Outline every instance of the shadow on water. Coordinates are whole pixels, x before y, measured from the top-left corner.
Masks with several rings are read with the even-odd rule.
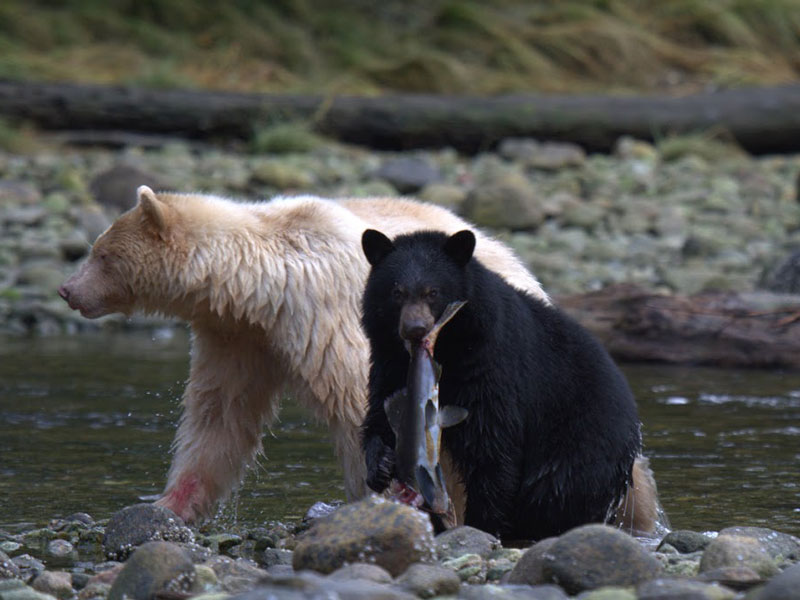
[[[0,338],[0,528],[27,526],[82,510],[103,519],[119,508],[161,491],[169,462],[169,448],[179,416],[179,401],[188,369],[188,337],[182,332],[155,336],[125,334],[49,339]],[[713,530],[732,525],[760,525],[800,535],[800,374],[626,364],[624,369],[637,397],[644,426],[645,452],[651,458],[662,500],[674,528]],[[280,421],[264,437],[267,456],[247,479],[236,501],[223,511],[221,519],[251,526],[271,519],[298,519],[314,501],[343,499],[342,477],[325,430],[289,401],[284,403]]]

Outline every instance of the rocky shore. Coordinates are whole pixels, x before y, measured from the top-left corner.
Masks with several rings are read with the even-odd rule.
[[[205,192],[246,199],[266,199],[278,194],[315,194],[329,197],[407,194],[450,207],[511,244],[553,295],[593,291],[616,282],[631,282],[652,289],[691,293],[709,289],[746,291],[765,287],[779,291],[800,292],[799,258],[791,253],[800,247],[800,211],[796,187],[800,156],[749,157],[732,147],[708,140],[668,140],[657,146],[629,139],[620,140],[613,155],[586,155],[578,146],[509,139],[494,152],[466,158],[448,150],[405,153],[375,153],[275,131],[260,142],[261,152],[245,152],[171,140],[133,140],[139,144],[115,150],[56,147],[29,155],[0,152],[0,333],[60,334],[100,327],[137,327],[158,325],[158,320],[114,316],[90,322],[71,312],[55,290],[87,252],[92,241],[120,212],[133,204],[135,187],[143,183],[158,189]]]
[[[573,596],[586,600],[726,599],[739,598],[767,600],[794,598],[800,582],[800,538],[763,528],[733,527],[717,532],[672,531],[661,539],[642,541],[604,525],[587,525],[532,545],[522,543],[507,548],[489,534],[465,526],[434,536],[426,516],[409,507],[374,497],[337,508],[318,502],[300,523],[270,523],[247,530],[221,531],[213,524],[191,529],[170,511],[147,503],[124,508],[103,523],[82,512],[51,521],[46,527],[12,533],[0,530],[0,600],[124,600],[181,600],[192,597],[199,600],[336,599],[392,599],[433,598],[556,600]]]

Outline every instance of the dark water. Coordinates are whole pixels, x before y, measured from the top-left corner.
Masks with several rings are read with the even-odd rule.
[[[126,335],[50,339],[0,338],[0,529],[38,524],[81,510],[103,519],[119,508],[161,491],[169,462],[169,449],[179,413],[179,399],[188,368],[188,343],[185,334],[140,337]],[[651,458],[662,500],[674,528],[713,530],[733,524],[761,525],[800,535],[800,373],[788,373],[631,365],[624,366],[639,401],[647,455]],[[324,428],[314,424],[304,411],[285,401],[280,421],[265,436],[266,457],[249,477],[240,493],[218,516],[222,521],[251,525],[268,520],[298,518],[314,501],[343,499],[341,475]]]

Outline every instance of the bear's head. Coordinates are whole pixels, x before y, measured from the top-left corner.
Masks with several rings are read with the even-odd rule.
[[[393,241],[378,231],[369,229],[362,236],[362,246],[365,256],[372,267],[365,290],[363,305],[363,322],[368,336],[373,340],[396,331],[402,340],[417,341],[427,333],[451,302],[466,299],[468,290],[465,269],[472,258],[476,241],[474,234],[467,229],[448,236],[442,232],[424,231],[399,236]]]
[[[87,259],[59,288],[58,293],[72,309],[79,310],[84,317],[95,318],[117,312],[129,314],[137,310],[163,310],[163,302],[170,281],[174,281],[188,253],[173,208],[145,185],[137,189],[138,204],[121,216],[96,240]],[[162,305],[149,306],[148,297],[156,302],[155,294]]]

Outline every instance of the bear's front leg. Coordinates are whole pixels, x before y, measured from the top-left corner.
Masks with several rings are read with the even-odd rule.
[[[164,493],[157,503],[170,509],[187,521],[192,522],[210,515],[218,501],[225,499],[234,488],[241,483],[246,471],[261,450],[261,438],[264,424],[275,419],[279,406],[279,390],[282,383],[280,365],[254,344],[248,344],[235,336],[218,336],[209,332],[196,332],[193,342],[190,378],[183,396],[183,410],[173,447],[174,455]]]

